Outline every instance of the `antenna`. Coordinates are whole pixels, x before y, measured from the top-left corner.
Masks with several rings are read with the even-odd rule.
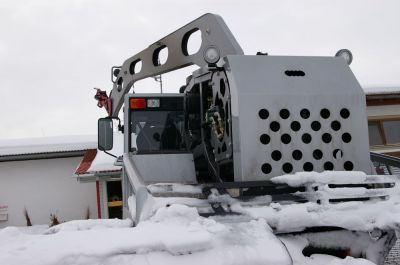
[[[160,83],[160,91],[161,95],[163,93],[162,82],[162,76],[161,74],[153,77],[155,81]],[[160,63],[160,59],[158,57],[158,65],[162,65]]]
[[[154,79],[155,81],[160,83],[160,87],[161,95],[163,93],[162,80],[162,75],[158,75],[154,77]]]

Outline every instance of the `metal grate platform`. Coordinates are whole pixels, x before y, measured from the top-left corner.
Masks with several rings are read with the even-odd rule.
[[[384,265],[399,265],[400,263],[400,240],[398,240],[395,245],[391,250],[386,258]]]

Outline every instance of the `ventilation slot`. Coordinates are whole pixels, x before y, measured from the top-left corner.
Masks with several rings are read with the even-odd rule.
[[[285,73],[287,76],[294,77],[301,77],[305,76],[305,72],[304,72],[300,70],[286,70]]]

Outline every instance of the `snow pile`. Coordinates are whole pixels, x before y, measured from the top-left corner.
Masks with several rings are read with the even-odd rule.
[[[325,171],[321,173],[313,172],[300,172],[293,174],[278,176],[270,180],[276,183],[284,183],[294,187],[302,186],[308,184],[313,184],[317,183],[324,184],[343,184],[341,183],[350,184],[363,183],[367,179],[367,175],[363,172],[357,171]]]
[[[386,176],[368,176],[362,172],[340,172],[326,171],[322,173],[312,172],[302,172],[291,175],[285,175],[272,178],[273,182],[281,184],[288,184],[289,186],[298,187],[302,186],[306,187],[306,191],[295,193],[310,199],[310,202],[297,204],[295,203],[271,203],[269,207],[261,206],[244,207],[239,204],[233,205],[236,211],[250,215],[253,218],[262,218],[266,220],[270,226],[279,231],[301,231],[308,227],[317,226],[333,226],[340,227],[352,230],[365,231],[371,231],[376,228],[383,229],[397,229],[400,225],[400,187],[398,181],[392,177]],[[367,184],[370,183],[397,183],[392,188],[382,188],[368,189],[364,187],[356,187],[348,188],[344,187],[336,188],[330,188],[329,184]],[[352,201],[337,203],[330,203],[329,199],[346,198],[354,198],[355,196],[376,198],[369,201]],[[382,200],[378,198],[383,196],[387,197],[387,200]]]
[[[350,202],[345,202],[338,204],[320,204],[312,202],[297,204],[284,204],[274,203],[267,207],[263,206],[243,207],[239,204],[232,206],[234,210],[248,215],[252,218],[262,218],[266,220],[269,225],[278,231],[301,231],[308,227],[319,226],[330,226],[341,227],[347,229],[361,231],[371,231],[376,228],[385,229],[397,229],[400,225],[400,199],[398,195],[387,201],[361,202],[356,201]]]
[[[17,227],[17,228],[21,233],[28,234],[42,234],[46,232],[49,228],[49,225],[45,224],[41,225],[37,225],[21,227]]]
[[[229,217],[214,219],[200,217],[195,209],[182,205],[172,205],[168,207],[159,208],[149,220],[141,222],[137,227],[127,227],[131,224],[129,220],[89,220],[68,222],[50,229],[43,234],[35,235],[22,233],[18,228],[10,227],[0,230],[0,258],[1,264],[14,265],[46,265],[55,264],[59,265],[76,264],[103,264],[107,265],[142,264],[152,265],[156,264],[193,265],[208,264],[241,265],[245,264],[254,265],[262,264],[271,265],[373,265],[368,260],[351,258],[341,259],[324,255],[313,255],[309,257],[302,256],[302,250],[307,244],[307,240],[294,236],[276,237],[264,219],[245,221]]]
[[[63,223],[49,228],[44,234],[52,234],[60,232],[68,231],[72,231],[89,230],[95,229],[118,228],[131,227],[134,225],[130,219],[121,220],[117,219],[90,219],[88,220],[76,220],[68,222]]]
[[[141,222],[136,228],[112,228],[81,230],[77,229],[55,229],[52,234],[33,235],[25,234],[13,227],[8,227],[0,231],[0,263],[9,265],[18,264],[32,265],[61,264],[189,264],[219,264],[256,264],[287,265],[291,264],[285,247],[273,234],[264,220],[254,220],[249,222],[235,223],[220,223],[211,219],[200,217],[194,209],[180,205],[173,205],[158,210],[154,216],[147,221]],[[74,220],[73,226],[65,222],[64,227],[87,227]]]

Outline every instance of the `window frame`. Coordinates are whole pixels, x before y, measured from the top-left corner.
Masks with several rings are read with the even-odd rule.
[[[131,110],[129,112],[128,138],[128,145],[129,152],[136,154],[164,154],[183,153],[187,153],[188,151],[185,135],[183,134],[181,135],[183,144],[185,146],[180,149],[168,149],[146,150],[142,150],[134,149],[132,145],[132,136],[131,138],[132,130],[132,125],[134,117],[134,113],[139,112],[159,112],[163,111],[168,112],[181,112],[183,116],[183,124],[185,121],[185,114],[183,109],[174,110],[152,109]]]
[[[400,142],[396,143],[388,143],[387,140],[383,123],[385,122],[392,121],[399,121],[400,123],[400,116],[381,117],[377,116],[379,117],[372,117],[368,118],[368,125],[372,123],[377,124],[378,126],[379,133],[381,137],[383,144],[373,145],[369,145],[375,147],[395,146],[400,146]]]

